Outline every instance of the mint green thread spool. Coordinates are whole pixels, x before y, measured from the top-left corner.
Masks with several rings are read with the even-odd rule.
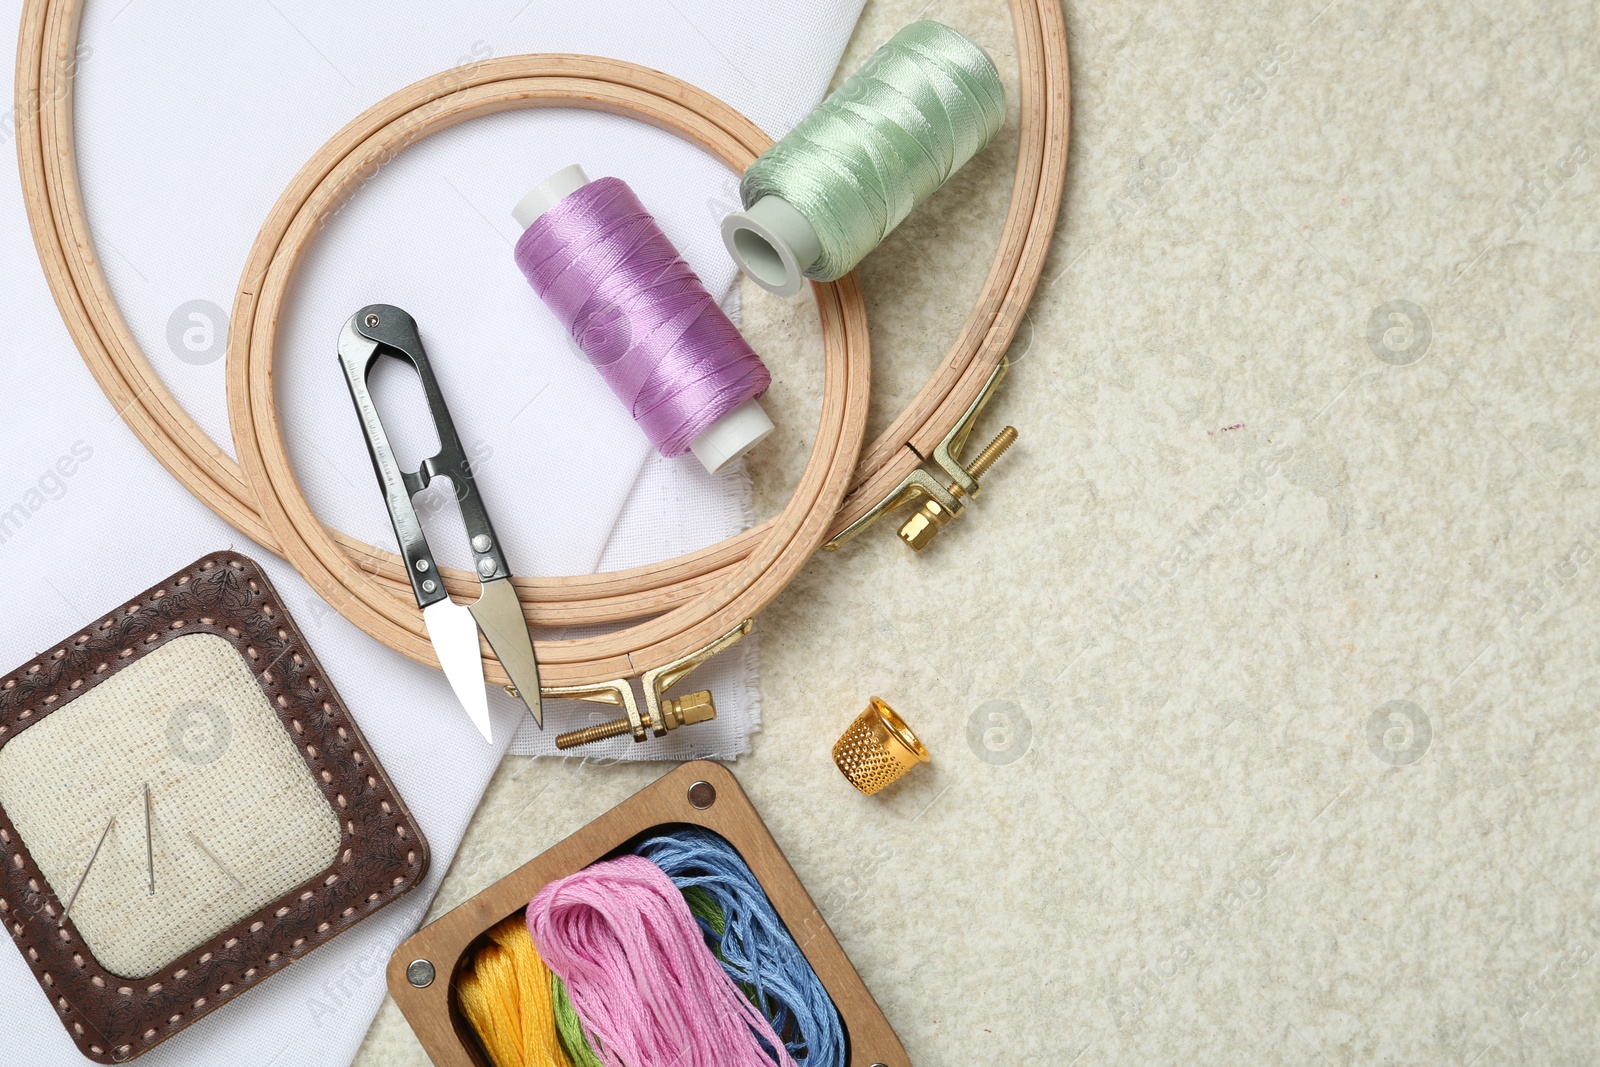
[[[721,230],[728,251],[743,272],[768,291],[787,297],[799,292],[804,278],[830,282],[848,273],[923,201],[996,136],[1005,118],[1004,90],[993,62],[981,47],[954,29],[934,21],[918,21],[900,30],[837,90],[746,170],[739,190],[745,210],[725,217]]]

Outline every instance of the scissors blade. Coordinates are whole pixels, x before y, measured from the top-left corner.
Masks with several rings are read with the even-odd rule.
[[[426,628],[443,670],[458,700],[486,740],[492,742],[492,738],[483,670],[478,641],[478,626],[471,611],[447,598],[423,608]]]
[[[516,591],[508,577],[482,582],[480,599],[470,606],[470,610],[528,709],[542,730],[543,726],[539,676],[533,645]]]

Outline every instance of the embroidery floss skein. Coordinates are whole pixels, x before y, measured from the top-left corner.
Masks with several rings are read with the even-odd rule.
[[[457,979],[456,992],[458,1003],[496,1067],[572,1067],[558,1035],[552,993],[552,975],[536,951],[522,915],[515,915],[488,930],[487,941]]]
[[[795,1067],[795,1062],[768,1021],[735,985],[712,954],[680,891],[654,862],[630,855],[596,864],[544,887],[529,905],[526,916],[529,932],[551,970],[562,978],[596,1055],[610,1067]]]
[[[610,176],[590,182],[580,167],[572,166],[554,174],[520,201],[512,213],[525,228],[513,254],[522,272],[662,455],[672,457],[691,450],[712,473],[758,444],[774,427],[756,400],[770,385],[770,374],[624,181]]]
[[[1004,90],[993,62],[980,46],[954,29],[934,21],[918,21],[901,29],[817,108],[746,170],[739,189],[745,210],[725,217],[721,232],[731,255],[747,275],[769,291],[786,296],[799,292],[803,275],[826,282],[846,275],[918,205],[996,136],[1005,118]]]
[[[561,1043],[574,1067],[604,1067],[588,1043],[581,1020],[572,1006],[564,984],[558,976],[550,974],[550,980],[556,1028]],[[720,930],[726,923],[720,909],[708,895],[699,890],[690,890],[683,893],[691,912],[702,924],[709,923]]]
[[[559,977],[551,974],[552,999],[554,1003],[555,1024],[562,1045],[574,1067],[605,1067],[590,1046],[581,1021],[572,1005],[564,984]]]
[[[793,1035],[787,1043],[789,1052],[808,1067],[845,1067],[846,1049],[842,1024],[835,1005],[774,908],[753,872],[734,848],[718,834],[701,828],[684,828],[646,840],[635,852],[657,864],[688,898],[703,894],[710,905],[699,922],[728,975],[737,983],[752,990],[757,1004],[780,1034]]]

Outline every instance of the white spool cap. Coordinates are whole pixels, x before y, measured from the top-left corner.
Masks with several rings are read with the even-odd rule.
[[[727,464],[744,455],[773,431],[774,425],[757,400],[751,399],[736,406],[691,443],[690,449],[709,473],[714,474]]]
[[[741,402],[708,428],[690,444],[690,449],[709,473],[715,473],[728,463],[742,456],[772,432],[774,425],[756,399]],[[556,172],[524,196],[512,209],[513,216],[524,230],[562,199],[588,184],[590,180],[580,165],[574,164]],[[801,219],[808,233],[811,228]]]
[[[512,209],[512,214],[520,226],[525,229],[561,200],[590,182],[581,165],[574,164],[556,172],[524,196]]]
[[[805,272],[821,255],[820,241],[808,220],[787,201],[776,195],[763,196],[745,211],[729,213],[722,221],[721,232],[729,254],[744,273],[764,289],[779,296],[795,296],[805,281]]]

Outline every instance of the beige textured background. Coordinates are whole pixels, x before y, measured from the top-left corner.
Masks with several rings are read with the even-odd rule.
[[[811,566],[761,619],[766,728],[738,774],[917,1062],[1584,1063],[1600,1049],[1600,887],[1596,864],[1595,620],[1597,339],[1596,201],[1600,20],[1590,2],[1343,0],[1233,5],[1070,3],[1074,106],[1069,191],[1052,258],[984,435],[1010,420],[1023,434],[974,507],[919,557],[881,529]],[[1006,135],[868,260],[879,426],[920,383],[968,307],[992,251],[1010,183],[1015,114]],[[511,760],[491,788],[435,909],[452,907],[654,778],[660,769]],[[807,440],[817,338],[808,310],[745,289],[748,333],[781,377],[771,405],[785,423],[754,469],[767,511],[788,490]],[[828,746],[871,692],[898,706],[934,750],[934,763],[878,799],[854,795],[830,766]],[[1015,80],[1009,24],[998,0],[871,1],[843,67],[850,70],[901,23],[925,14],[975,34]],[[359,1063],[399,1067],[427,1062],[392,1003],[377,1021]]]

